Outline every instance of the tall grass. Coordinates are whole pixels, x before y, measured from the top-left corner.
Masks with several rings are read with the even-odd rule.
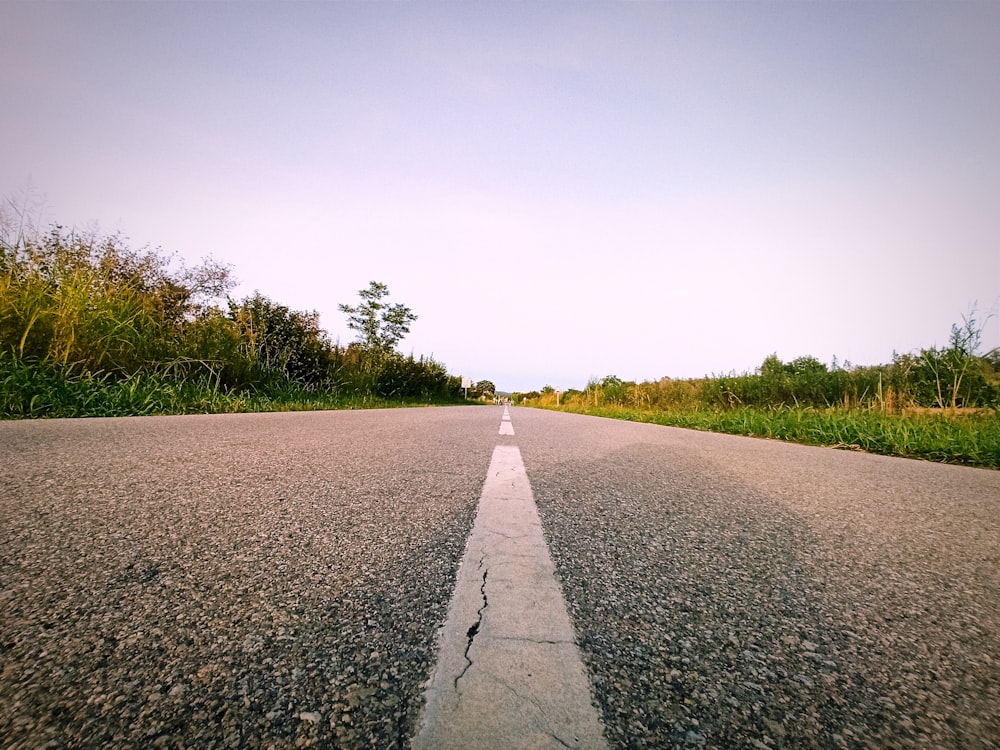
[[[604,417],[793,442],[809,445],[820,445],[879,454],[1000,469],[1000,413],[991,410],[973,413],[952,414],[944,413],[931,414],[923,413],[888,414],[879,411],[834,409],[824,411],[792,407],[765,409],[742,407],[729,410],[663,411],[612,406],[588,406],[580,404],[556,407],[553,401],[542,407]]]
[[[693,379],[663,379],[638,383],[621,380],[613,376],[592,380],[583,391],[571,390],[561,395],[562,403],[664,410],[805,407],[824,409],[836,407],[869,409],[892,414],[913,407],[952,409],[973,407],[1000,408],[1000,350],[981,356],[968,352],[943,351],[932,348],[913,354],[895,355],[892,364],[863,367],[834,365],[829,367],[811,357],[802,357],[785,364],[772,354],[755,373],[717,375]],[[556,398],[551,391],[516,395],[535,401]]]
[[[568,411],[669,425],[867,451],[877,453],[996,468],[1000,468],[1000,356],[996,350],[980,357],[968,344],[968,328],[953,327],[953,343],[949,349],[925,349],[916,354],[896,355],[890,365],[870,367],[827,366],[808,356],[784,364],[775,356],[768,357],[756,373],[722,375],[697,379],[626,382],[612,376],[590,382],[585,390],[560,394],[558,407]],[[514,394],[517,400],[544,408],[557,408],[557,395],[550,387],[540,393]]]
[[[393,351],[371,351],[355,343],[345,348],[331,343],[315,312],[294,311],[258,293],[241,301],[226,299],[224,308],[217,303],[232,285],[228,269],[209,261],[192,269],[170,270],[170,260],[156,251],[130,249],[122,238],[75,234],[58,227],[41,237],[5,234],[0,225],[0,418],[186,413],[375,406],[405,403],[452,403],[461,399],[460,379],[448,375],[444,366],[430,358],[405,357]]]
[[[443,400],[410,396],[387,398],[370,393],[312,388],[294,383],[263,389],[231,390],[220,388],[210,375],[180,378],[141,371],[123,378],[112,374],[74,373],[51,363],[30,362],[0,352],[0,415],[6,418],[129,416],[208,413],[223,413],[364,408],[378,408],[438,403]]]

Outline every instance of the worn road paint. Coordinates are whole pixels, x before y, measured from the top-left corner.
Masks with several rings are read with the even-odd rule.
[[[412,746],[414,750],[488,748],[588,748],[606,750],[607,746],[563,598],[548,550],[518,447],[502,445],[495,448],[475,520],[460,567],[446,623],[439,634],[440,651],[437,666],[425,693],[426,704]]]

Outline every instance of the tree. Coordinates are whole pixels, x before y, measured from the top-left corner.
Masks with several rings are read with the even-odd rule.
[[[819,376],[828,372],[828,368],[826,364],[811,356],[802,356],[793,360],[785,366],[785,369],[793,375],[800,376]]]
[[[766,378],[777,378],[785,373],[785,366],[776,353],[773,353],[766,357],[759,369],[759,374]]]
[[[493,382],[486,380],[481,380],[475,383],[474,390],[481,396],[493,397],[496,391],[496,387]]]
[[[962,396],[962,385],[971,368],[983,365],[977,355],[981,345],[982,333],[986,323],[993,315],[988,315],[985,321],[980,322],[976,320],[977,310],[974,304],[968,315],[963,315],[963,325],[952,324],[948,347],[941,349],[934,347],[920,351],[922,364],[932,373],[935,391],[935,402],[938,407],[955,409],[963,403],[967,405],[971,398],[973,389],[967,387],[965,397]]]
[[[388,286],[379,282],[371,281],[368,288],[358,291],[362,301],[358,306],[339,304],[339,309],[348,315],[348,327],[358,332],[358,341],[365,348],[377,354],[387,354],[394,351],[396,344],[410,331],[410,324],[418,318],[409,308],[401,304],[389,304],[382,301],[389,293]]]

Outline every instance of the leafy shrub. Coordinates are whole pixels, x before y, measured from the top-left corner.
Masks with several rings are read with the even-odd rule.
[[[369,312],[374,323],[361,331],[376,343],[357,342],[344,349],[331,343],[315,312],[294,311],[258,293],[237,302],[228,298],[225,311],[215,303],[232,285],[229,269],[208,260],[193,269],[170,270],[169,258],[156,251],[130,249],[121,237],[77,234],[57,226],[44,236],[7,232],[0,220],[0,416],[13,417],[149,414],[272,408],[295,403],[298,408],[327,407],[344,403],[376,404],[385,399],[450,400],[461,397],[460,379],[449,377],[444,366],[432,359],[404,357],[391,349],[416,318],[405,306],[381,303],[389,289],[374,281],[368,291],[368,307],[346,308],[351,313]]]

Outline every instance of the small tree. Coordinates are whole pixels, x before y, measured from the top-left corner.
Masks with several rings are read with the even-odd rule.
[[[493,382],[484,379],[475,383],[474,387],[474,391],[478,397],[482,397],[491,398],[495,396],[496,388]]]
[[[409,308],[401,304],[389,304],[382,301],[389,293],[388,286],[379,282],[371,281],[368,288],[358,291],[362,301],[358,306],[339,304],[339,309],[348,315],[348,327],[358,332],[358,341],[365,348],[376,354],[384,355],[394,351],[396,344],[410,331],[410,324],[418,318]]]
[[[963,325],[952,324],[948,347],[944,349],[933,348],[921,351],[921,359],[923,364],[933,375],[936,405],[940,408],[956,408],[964,402],[967,406],[968,399],[961,398],[962,386],[971,368],[981,364],[977,356],[980,347],[985,321],[979,322],[976,318],[977,311],[974,305],[968,316],[963,315]],[[971,389],[967,389],[967,395],[971,397]],[[993,316],[987,316],[987,321]]]

